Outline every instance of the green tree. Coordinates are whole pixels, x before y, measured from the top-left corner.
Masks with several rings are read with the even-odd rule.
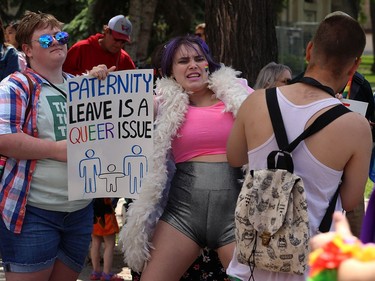
[[[196,23],[204,20],[204,2],[201,0],[165,0],[161,1],[155,0],[129,0],[120,2],[117,0],[75,0],[85,3],[70,23],[65,26],[65,30],[70,34],[71,38],[70,42],[71,44],[92,34],[97,32],[101,32],[103,25],[107,23],[110,18],[118,14],[128,15],[133,25],[132,42],[125,47],[138,66],[145,67],[149,63],[148,58],[157,45],[165,42],[172,37],[192,32]]]
[[[0,14],[4,22],[9,22],[12,20],[19,19],[23,15],[26,10],[34,11],[35,12],[39,11],[52,14],[59,20],[66,23],[71,21],[74,17],[86,4],[87,6],[86,0],[35,0],[31,1],[23,0],[0,0]]]
[[[129,1],[107,0],[73,0],[80,3],[80,9],[74,14],[74,18],[63,28],[70,34],[70,45],[80,40],[88,37],[93,34],[102,32],[103,26],[107,24],[110,18],[116,15],[122,14],[127,16],[129,9]]]
[[[157,45],[165,42],[172,37],[193,32],[195,24],[204,20],[204,1],[200,0],[165,0],[161,1],[155,0],[127,0],[123,1],[113,0],[35,0],[31,1],[23,0],[0,0],[0,15],[5,23],[21,17],[25,10],[40,11],[53,14],[61,21],[65,23],[64,29],[70,34],[69,46],[82,39],[101,31],[110,18],[119,14],[128,15],[134,26],[132,37],[134,42],[124,48],[131,54],[134,61],[139,63],[141,67],[147,65],[147,59]]]

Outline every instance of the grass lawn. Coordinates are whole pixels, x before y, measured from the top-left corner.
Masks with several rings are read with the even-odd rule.
[[[371,67],[374,61],[374,59],[373,55],[366,55],[362,56],[362,61],[359,67],[358,72],[359,72],[364,75],[371,85],[374,91],[375,89],[375,74],[373,73],[371,73]]]
[[[369,178],[366,184],[365,193],[366,194],[364,194],[367,199],[369,198],[373,189],[374,184]]]

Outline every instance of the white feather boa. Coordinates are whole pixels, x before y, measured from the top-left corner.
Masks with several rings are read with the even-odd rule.
[[[120,234],[120,242],[124,255],[124,261],[131,269],[137,272],[142,272],[145,263],[150,257],[150,250],[152,247],[151,239],[157,222],[162,214],[167,196],[168,167],[167,169],[168,154],[171,147],[172,140],[185,119],[185,115],[188,109],[189,101],[188,93],[184,92],[183,88],[172,79],[168,78],[163,78],[157,81],[156,87],[157,99],[160,100],[158,111],[158,115],[155,122],[154,139],[154,152],[150,163],[151,167],[150,171],[143,180],[142,184],[142,188],[138,199],[133,202],[130,206],[126,216],[126,223],[122,228]],[[240,106],[249,93],[245,86],[240,83],[236,77],[241,73],[229,67],[222,66],[219,70],[210,75],[208,83],[208,87],[215,93],[217,98],[223,101],[225,105],[225,111],[232,112],[235,117]]]

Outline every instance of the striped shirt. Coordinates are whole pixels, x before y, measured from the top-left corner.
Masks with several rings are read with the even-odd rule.
[[[6,134],[22,132],[38,138],[37,123],[37,106],[43,83],[48,85],[47,81],[28,67],[24,73],[17,72],[2,80],[0,84],[0,134]],[[8,158],[0,184],[0,212],[3,220],[7,228],[14,233],[20,233],[21,231],[24,218],[28,192],[29,192],[33,172],[36,166],[36,160],[24,160]],[[27,106],[30,95],[32,105],[29,116],[26,118],[25,113]],[[33,84],[32,88],[32,93],[29,94],[29,84],[25,74],[30,78]]]

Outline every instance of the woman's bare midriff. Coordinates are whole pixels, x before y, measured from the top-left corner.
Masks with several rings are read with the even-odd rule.
[[[199,156],[189,159],[188,162],[227,162],[227,158],[226,154],[218,154],[214,155],[209,155]]]

